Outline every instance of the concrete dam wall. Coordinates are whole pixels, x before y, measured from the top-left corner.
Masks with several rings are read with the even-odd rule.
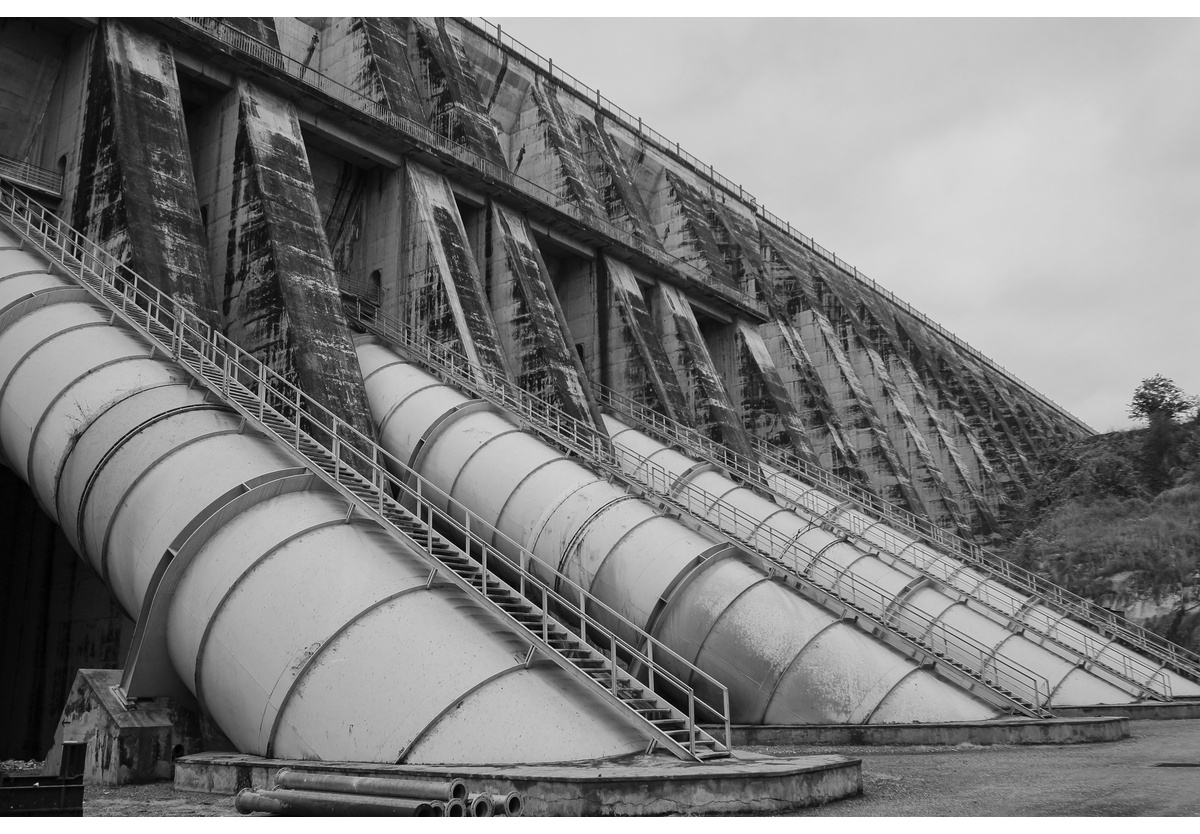
[[[247,754],[379,762],[549,762],[629,755],[660,744],[682,756],[681,692],[719,704],[739,723],[924,723],[1200,696],[1194,659],[991,562],[972,542],[1000,529],[1015,502],[1060,443],[1092,430],[1012,375],[763,210],[739,187],[481,23],[455,18],[7,20],[0,24],[0,174],[10,210],[0,243],[0,432],[6,492],[31,510],[6,517],[9,632],[0,705],[30,719],[4,732],[0,754],[44,755],[74,668],[158,668],[171,694]],[[67,224],[155,289],[165,312],[207,328],[346,432],[318,450],[369,469],[361,496],[296,448],[257,427],[227,391],[162,353],[89,293],[59,226],[22,229],[27,199]],[[500,602],[459,582],[489,552],[498,581],[518,595],[532,587],[587,601]],[[402,485],[426,484],[430,532],[423,544],[395,528],[402,509],[418,513]],[[610,646],[608,694],[574,657]],[[657,703],[638,707],[649,668],[679,680]],[[520,617],[553,615],[564,640],[519,628]],[[204,528],[159,594],[176,547]],[[421,357],[423,350],[452,358],[456,382]]]

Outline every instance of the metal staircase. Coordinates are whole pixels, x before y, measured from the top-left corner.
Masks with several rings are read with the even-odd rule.
[[[5,155],[0,154],[0,181],[9,181],[24,188],[33,190],[51,199],[61,199],[62,195],[63,175]]]
[[[943,584],[950,583],[930,571],[929,564],[920,562],[908,541],[877,528],[881,522],[942,550],[996,582],[1014,588],[1066,618],[1047,628],[1021,617],[1029,608],[1026,599],[1006,588],[957,588],[974,606],[1014,628],[1038,635],[1046,647],[1099,668],[1149,698],[1168,701],[1174,696],[1164,668],[1200,683],[1200,656],[1118,616],[982,548],[858,489],[852,484],[794,458],[756,437],[750,438],[761,461],[801,481],[808,481],[843,503],[825,511],[823,527],[918,571],[925,577]],[[601,406],[630,420],[639,429],[665,443],[723,469],[735,480],[784,506],[796,507],[809,512],[820,512],[806,503],[804,494],[789,494],[768,483],[759,464],[650,409],[600,386],[598,396]],[[1159,661],[1161,667],[1124,656],[1118,668],[1099,657],[1112,641]],[[840,518],[849,507],[869,516],[869,520]],[[1076,619],[1109,639],[1099,639],[1078,627]],[[863,535],[874,528],[878,540],[869,540]]]
[[[894,605],[893,595],[865,579],[842,572],[821,561],[820,554],[763,526],[719,497],[690,484],[676,485],[676,477],[655,463],[615,448],[601,432],[511,384],[506,378],[468,362],[467,358],[444,346],[423,339],[402,324],[382,315],[373,305],[354,299],[344,305],[350,322],[390,344],[447,383],[493,403],[560,450],[602,470],[604,474],[688,524],[763,561],[769,573],[780,576],[804,596],[846,618],[856,619],[879,639],[920,662],[940,663],[945,675],[1001,709],[1037,717],[1049,717],[1050,683],[1043,677],[996,654],[995,650],[934,617]],[[706,514],[695,508],[709,508]]]
[[[764,316],[761,305],[717,282],[712,277],[570,202],[450,141],[429,128],[398,116],[382,105],[213,18],[177,18],[177,24],[194,35],[212,38],[242,57],[270,65],[308,87],[342,103],[399,133],[420,148],[433,149],[456,163],[470,166],[490,183],[524,194],[640,253],[671,273],[686,275],[700,291],[717,294],[730,303]],[[758,438],[751,437],[758,459],[850,501],[855,508],[937,546],[993,578],[1035,597],[1048,607],[1084,623],[1117,642],[1161,662],[1163,666],[1200,683],[1200,657],[973,544],[889,504],[850,483],[792,457]],[[638,428],[725,468],[729,473],[753,488],[770,492],[755,461],[749,461],[652,411],[610,392],[599,391],[602,405],[637,422]],[[1013,625],[1040,634],[1048,644],[1103,668],[1151,697],[1170,698],[1169,681],[1156,669],[1130,662],[1128,670],[1109,667],[1097,658],[1105,645],[1065,623],[1045,631],[1025,621]],[[763,211],[762,218],[836,264],[991,367],[1012,380],[1013,376],[842,261],[792,230],[790,225]],[[838,527],[850,537],[859,538],[852,525],[838,522]],[[977,600],[980,605],[1001,616],[1009,616],[996,606]],[[887,555],[923,570],[905,559],[902,551]],[[1081,646],[1082,650],[1069,644],[1067,634]],[[1059,410],[1051,401],[1038,395],[1049,407]]]
[[[427,481],[288,382],[35,203],[8,187],[0,187],[0,221],[44,254],[58,270],[88,290],[106,311],[181,365],[254,428],[299,453],[306,467],[350,502],[349,518],[356,511],[380,524],[390,535],[412,547],[430,565],[429,583],[448,582],[487,607],[529,644],[525,663],[550,662],[606,697],[611,705],[632,716],[649,739],[648,752],[660,746],[682,759],[703,760],[729,756],[730,741],[728,689],[549,566],[513,544],[518,560],[509,559],[491,543],[498,534]],[[666,662],[722,700],[719,706],[705,701],[687,682],[661,665]],[[698,721],[725,727],[722,742],[701,728]],[[627,670],[636,666],[645,682]],[[637,645],[617,635],[630,633]],[[442,534],[462,540],[460,547]]]

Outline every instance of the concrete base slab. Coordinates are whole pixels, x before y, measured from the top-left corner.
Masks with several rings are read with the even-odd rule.
[[[1178,701],[1174,702],[1149,702],[1120,705],[1104,705],[1069,707],[1055,707],[1054,711],[1061,716],[1120,716],[1132,719],[1145,720],[1168,720],[1200,718],[1200,701]]]
[[[863,725],[740,725],[731,728],[732,743],[739,746],[802,745],[843,745],[852,746],[895,745],[929,745],[1062,744],[1117,741],[1129,737],[1128,718],[1105,712],[1104,717],[1087,717],[1040,719],[1010,719],[994,721]]]
[[[603,816],[634,815],[776,813],[859,795],[862,791],[861,760],[835,755],[776,758],[745,752],[715,762],[689,763],[661,755],[639,756],[617,761],[601,761],[555,765],[423,766],[340,763],[271,759],[229,753],[200,753],[176,760],[175,789],[233,795],[242,788],[273,788],[279,768],[360,776],[400,776],[443,784],[451,778],[464,779],[470,792],[499,794],[516,791],[523,797],[525,816]]]

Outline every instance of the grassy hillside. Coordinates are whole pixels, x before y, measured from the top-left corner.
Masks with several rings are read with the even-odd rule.
[[[1183,426],[1163,421],[1147,429],[1102,435],[1065,446],[1040,482],[1031,491],[1016,520],[1008,544],[997,550],[1009,559],[1104,606],[1123,612],[1127,617],[1195,651],[1200,651],[1200,424],[1194,420]]]

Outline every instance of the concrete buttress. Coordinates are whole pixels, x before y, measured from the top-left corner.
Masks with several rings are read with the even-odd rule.
[[[115,21],[105,20],[96,32],[81,157],[81,169],[73,223],[133,270],[142,274],[211,324],[218,324],[216,297],[208,278],[205,232],[201,220],[173,54],[169,44]]]
[[[228,334],[242,346],[370,437],[371,431],[365,401],[341,307],[338,285],[295,109],[290,103],[242,79],[220,105],[219,135],[213,138],[215,181],[209,213],[210,236],[224,241],[223,256],[213,262]]]
[[[453,194],[445,178],[413,162],[406,164],[406,190],[403,214],[404,231],[399,293],[395,302],[399,319],[434,342],[448,346],[465,355],[473,367],[508,377],[509,373],[502,342],[488,302],[483,282]]]
[[[693,424],[693,416],[680,384],[657,332],[652,315],[634,271],[626,264],[604,254],[602,262],[607,280],[609,302],[601,310],[608,314],[606,363],[607,375],[603,382],[618,393],[656,408],[675,421],[688,425]]]
[[[490,220],[489,227],[488,284],[493,313],[513,373],[519,386],[557,405],[573,417],[602,430],[603,421],[578,356],[571,346],[572,341],[560,304],[530,228],[524,218],[492,200],[489,207]]]

